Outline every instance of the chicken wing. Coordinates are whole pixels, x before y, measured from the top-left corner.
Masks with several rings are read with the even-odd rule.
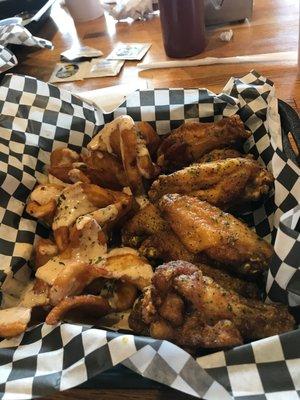
[[[239,158],[243,157],[251,159],[253,159],[253,155],[251,154],[244,154],[237,150],[232,148],[226,148],[222,149],[217,149],[210,151],[212,152],[207,153],[195,161],[198,163],[210,162],[219,160],[223,160],[229,158]]]
[[[242,296],[246,298],[253,299],[259,299],[260,297],[259,289],[256,283],[244,280],[238,277],[230,275],[222,270],[215,268],[205,264],[196,262],[195,264],[201,271],[205,276],[212,278],[215,282],[221,286],[226,290],[233,291]]]
[[[158,165],[162,167],[164,171],[173,171],[194,162],[205,154],[215,149],[219,149],[230,146],[237,146],[251,136],[251,133],[245,130],[244,126],[239,116],[236,115],[231,117],[222,119],[221,121],[214,123],[207,123],[191,122],[185,123],[178,128],[172,131],[168,137],[162,141],[162,143],[158,150]]]
[[[129,319],[129,325],[135,331],[142,334],[148,333],[155,338],[171,340],[180,345],[195,348],[200,347],[217,348],[237,345],[248,339],[256,339],[285,332],[293,329],[295,321],[285,306],[267,305],[259,301],[246,299],[233,292],[224,289],[210,278],[203,275],[195,265],[181,261],[167,263],[157,268],[152,278],[152,284],[145,292],[134,308]]]
[[[151,203],[150,203],[140,210],[124,225],[122,232],[122,241],[124,245],[134,247],[138,247],[144,239],[150,235],[155,234],[161,231],[168,229],[168,225],[160,215],[159,209]]]
[[[168,224],[162,218],[157,207],[151,204],[138,212],[131,220],[126,223],[123,232],[123,244],[137,247],[140,254],[156,264],[160,262],[166,262],[174,260],[181,260],[190,262],[195,264],[203,271],[205,275],[212,277],[218,283],[226,289],[233,290],[242,295],[249,298],[259,298],[259,291],[257,285],[253,282],[249,282],[234,276],[232,276],[225,272],[200,262],[202,258],[188,250],[173,232]]]
[[[173,260],[182,260],[192,262],[196,262],[198,256],[188,251],[171,229],[169,229],[158,232],[150,236],[142,242],[139,248],[139,253],[146,258],[155,262],[165,262]]]
[[[199,257],[187,250],[174,233],[170,230],[160,232],[151,236],[145,240],[143,242],[139,249],[139,253],[143,256],[152,261],[159,262],[168,262],[174,260],[181,260],[193,263],[203,272],[203,274],[214,279],[214,281],[223,287],[227,290],[232,290],[245,297],[250,298],[259,298],[259,290],[257,285],[253,282],[246,281],[238,277],[230,275],[227,273],[221,270],[199,262]]]
[[[162,197],[159,203],[159,207],[163,217],[170,225],[172,229],[188,250],[196,254],[198,253],[206,255],[210,260],[232,268],[236,272],[246,275],[260,273],[267,269],[268,263],[273,251],[271,246],[259,237],[243,223],[231,215],[226,213],[204,201],[201,201],[193,197],[185,196],[181,196],[177,194],[170,194]]]
[[[173,193],[186,194],[208,202],[223,209],[227,209],[236,203],[246,202],[259,200],[262,196],[268,192],[274,180],[272,174],[261,166],[257,161],[245,158],[228,158],[228,159],[192,165],[169,175],[160,175],[157,180],[153,183],[149,192],[149,196],[152,201],[158,201],[164,194]]]
[[[257,285],[253,282],[249,282],[227,273],[219,269],[210,266],[204,263],[209,261],[207,257],[203,255],[196,254],[187,249],[160,214],[158,207],[150,203],[136,214],[131,220],[127,221],[123,229],[123,244],[129,246],[136,247],[141,255],[158,265],[159,262],[166,262],[174,260],[181,260],[190,262],[196,264],[206,275],[211,277],[218,283],[226,289],[235,291],[241,295],[250,298],[259,298],[259,291]]]

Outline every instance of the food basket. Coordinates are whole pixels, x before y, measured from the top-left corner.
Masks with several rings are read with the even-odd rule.
[[[47,229],[24,212],[25,203],[36,182],[36,178],[43,173],[52,150],[62,144],[79,151],[104,124],[123,114],[128,114],[136,121],[144,120],[150,122],[159,134],[164,134],[188,120],[211,122],[238,113],[246,126],[253,134],[246,144],[246,149],[267,166],[275,177],[275,189],[262,205],[253,204],[252,209],[242,217],[263,237],[274,242],[275,254],[271,263],[266,286],[266,301],[279,301],[290,305],[295,315],[300,304],[299,251],[300,171],[294,162],[286,156],[292,153],[285,137],[289,130],[298,141],[299,122],[288,106],[276,99],[273,82],[253,71],[241,79],[233,78],[225,86],[222,94],[217,95],[205,89],[161,89],[137,91],[112,113],[106,114],[72,94],[28,76],[6,75],[0,85],[1,129],[1,187],[0,206],[2,218],[0,238],[2,281],[10,279],[17,284],[29,278],[30,270],[27,264],[35,237],[47,237]],[[298,330],[243,345],[228,351],[221,351],[211,354],[202,354],[196,359],[172,343],[134,335],[127,332],[116,332],[78,324],[62,323],[57,326],[42,324],[30,328],[24,335],[0,342],[0,396],[4,399],[28,399],[75,387],[91,380],[100,382],[99,374],[121,365],[142,376],[202,399],[247,399],[298,398],[300,387],[300,334]],[[2,302],[6,301],[4,292]]]

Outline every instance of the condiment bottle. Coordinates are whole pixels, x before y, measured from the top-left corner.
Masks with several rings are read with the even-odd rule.
[[[160,16],[164,45],[166,53],[169,57],[178,58],[192,56],[198,54],[204,50],[205,46],[205,32],[204,9],[204,0],[159,0]]]

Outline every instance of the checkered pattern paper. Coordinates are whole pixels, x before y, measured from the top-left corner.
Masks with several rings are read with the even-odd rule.
[[[206,356],[197,359],[198,364],[212,377],[222,385],[232,396],[236,400],[294,400],[299,399],[300,391],[300,338],[299,331],[294,331],[278,336],[271,337],[238,347],[226,352],[219,352]]]
[[[2,306],[12,305],[15,300],[14,288],[19,287],[29,276],[30,270],[27,264],[34,240],[40,236],[46,237],[49,233],[45,227],[28,216],[24,210],[26,199],[49,161],[51,151],[62,144],[79,151],[102,126],[119,115],[129,114],[137,121],[142,120],[150,122],[160,135],[188,120],[210,122],[238,113],[254,135],[246,144],[246,150],[251,152],[272,171],[276,179],[275,188],[262,207],[253,203],[252,211],[242,217],[263,237],[274,242],[275,250],[267,282],[267,300],[285,302],[293,306],[299,305],[299,226],[299,169],[282,154],[281,131],[273,83],[253,71],[243,78],[230,80],[220,96],[203,89],[162,89],[137,91],[111,114],[105,114],[68,92],[26,76],[6,75],[0,88],[1,139],[0,146],[0,216],[1,220],[0,235],[2,295]],[[226,352],[218,352],[195,360],[180,348],[165,341],[106,331],[85,326],[63,323],[55,327],[42,324],[31,329],[22,336],[0,342],[0,392],[3,399],[32,398],[73,387],[120,363],[141,375],[200,398],[209,400],[228,399],[297,399],[300,388],[300,330],[247,344]]]
[[[227,391],[199,366],[193,358],[180,348],[168,342],[101,330],[90,327],[64,323],[55,327],[42,324],[30,330],[21,338],[0,342],[0,397],[5,400],[28,399],[42,395],[47,396],[55,390],[66,390],[82,383],[100,373],[120,363],[143,375],[195,396],[207,399],[219,398],[226,399],[231,398]]]
[[[6,25],[0,26],[0,73],[4,72],[11,68],[17,64],[17,60],[15,56],[11,51],[5,47],[9,44],[29,46],[33,46],[52,49],[53,47],[51,42],[47,40],[33,36],[26,28],[21,25],[17,24]]]
[[[18,64],[16,56],[8,49],[1,45],[0,46],[0,73],[3,72],[4,72]]]

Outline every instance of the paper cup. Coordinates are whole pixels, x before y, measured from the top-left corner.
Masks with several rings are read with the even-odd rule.
[[[99,18],[104,14],[104,10],[102,5],[99,0],[65,0],[65,3],[71,15],[75,21],[82,22],[88,21]]]

